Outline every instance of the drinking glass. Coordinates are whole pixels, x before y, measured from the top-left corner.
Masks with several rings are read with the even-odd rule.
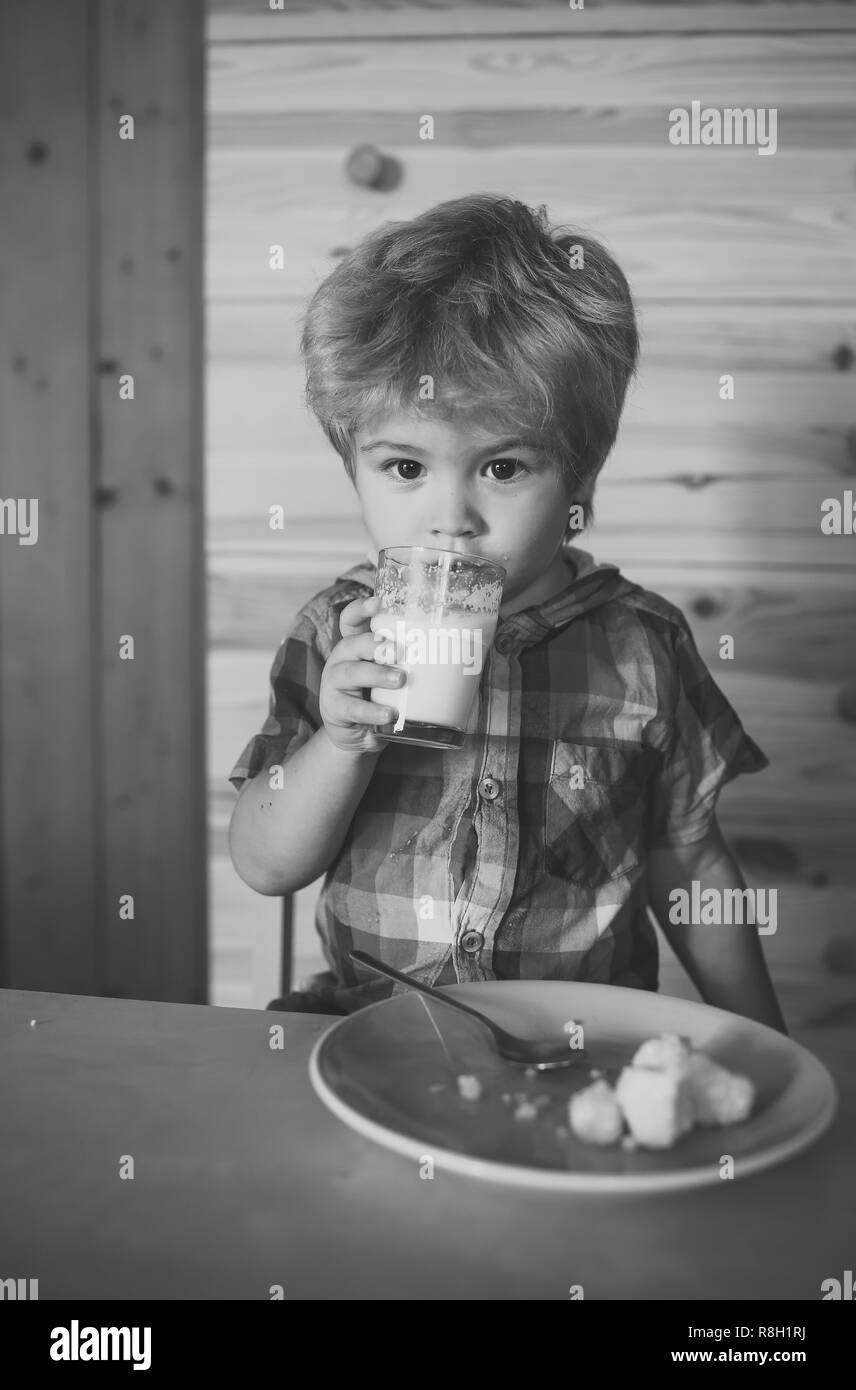
[[[381,609],[371,619],[371,629],[383,637],[374,659],[404,669],[407,683],[398,689],[371,688],[371,700],[396,709],[396,723],[373,727],[379,736],[393,742],[443,749],[462,747],[485,661],[492,643],[499,616],[506,569],[482,558],[453,551],[423,547],[390,547],[379,551],[375,593],[381,600]]]

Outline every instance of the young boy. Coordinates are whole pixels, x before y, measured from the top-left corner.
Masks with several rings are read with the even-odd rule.
[[[374,562],[355,565],[302,608],[272,665],[269,716],[229,775],[239,794],[230,826],[230,851],[240,878],[262,894],[289,894],[325,875],[315,919],[329,969],[305,981],[281,1006],[346,1014],[399,989],[348,958],[359,948],[428,984],[513,978],[579,980],[657,990],[658,954],[648,903],[704,1000],[786,1031],[753,925],[671,924],[671,891],[744,889],[744,881],[720,834],[714,808],[723,783],[769,764],[705,668],[681,611],[573,544],[591,518],[594,482],[615,440],[626,390],[638,362],[638,334],[630,291],[620,268],[595,240],[551,231],[545,216],[511,199],[484,194],[444,203],[407,223],[388,224],[362,242],[319,287],[309,306],[302,335],[309,403],[339,454],[359,498]],[[444,751],[385,742],[372,729],[396,714],[369,699],[370,687],[400,688],[404,674],[376,660],[371,620],[377,550],[394,545],[439,547],[491,559],[507,569],[500,618],[463,747]],[[282,764],[282,786],[272,789],[269,769]]]

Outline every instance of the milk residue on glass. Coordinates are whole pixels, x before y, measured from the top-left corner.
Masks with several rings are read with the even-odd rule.
[[[379,575],[376,592],[385,611],[402,614],[407,610],[417,609],[429,616],[441,607],[443,611],[482,614],[497,613],[505,576],[500,575],[494,580],[486,580],[483,567],[473,560],[460,555],[451,561],[411,561],[405,564],[388,555]]]

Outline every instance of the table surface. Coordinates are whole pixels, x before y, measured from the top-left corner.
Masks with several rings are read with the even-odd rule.
[[[333,1020],[318,1016],[7,990],[0,992],[0,1192],[0,1278],[38,1278],[40,1299],[270,1299],[272,1286],[297,1299],[568,1299],[571,1285],[582,1285],[585,1299],[821,1299],[821,1283],[853,1267],[856,1233],[853,1181],[856,1122],[856,1035],[851,1027],[805,1030],[796,1037],[830,1069],[839,1089],[840,1108],[831,1128],[813,1147],[781,1166],[748,1178],[683,1192],[625,1197],[532,1193],[443,1172],[421,1178],[418,1164],[357,1135],[328,1112],[311,1088],[307,1066],[311,1047]],[[271,1025],[284,1028],[284,1049],[270,1048]],[[133,1158],[133,1178],[120,1176],[125,1155]]]

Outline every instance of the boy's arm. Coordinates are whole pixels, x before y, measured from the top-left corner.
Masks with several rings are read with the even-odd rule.
[[[229,825],[229,846],[233,864],[240,877],[258,893],[274,896],[298,891],[326,872],[340,848],[373,774],[379,756],[386,746],[374,727],[395,714],[388,706],[363,698],[363,691],[379,687],[400,687],[402,670],[377,661],[377,646],[370,622],[379,609],[380,599],[374,596],[355,598],[338,613],[338,642],[329,633],[320,645],[315,620],[305,609],[278,651],[271,674],[271,712],[262,734],[274,739],[300,737],[300,744],[292,751],[285,749],[275,767],[281,767],[281,787],[271,786],[270,768],[244,782]],[[250,767],[256,767],[255,742],[245,752]]]
[[[240,877],[258,893],[274,896],[295,892],[325,873],[340,846],[373,774],[379,752],[347,752],[332,742],[323,726],[284,763],[281,788],[271,789],[268,769],[243,785],[229,826],[229,846],[233,864]]]
[[[657,920],[674,951],[706,1003],[744,1015],[787,1034],[787,1029],[764,960],[756,926],[748,923],[675,925],[670,919],[670,892],[682,888],[692,901],[692,880],[699,882],[701,892],[712,887],[718,891],[747,888],[739,868],[727,847],[715,817],[707,837],[695,843],[651,851],[648,863],[648,900]]]

